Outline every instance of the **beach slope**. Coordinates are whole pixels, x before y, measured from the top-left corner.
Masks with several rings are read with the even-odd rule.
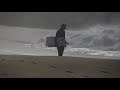
[[[91,58],[73,57],[68,57],[48,56],[38,56],[20,55],[2,55],[1,53],[0,58],[0,78],[120,78],[120,60],[114,59],[109,59]]]

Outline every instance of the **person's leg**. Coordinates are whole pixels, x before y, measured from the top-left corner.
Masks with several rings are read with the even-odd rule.
[[[57,47],[58,52],[58,56],[60,56],[60,47]]]
[[[60,48],[60,56],[62,56],[64,51],[64,47],[62,45]]]
[[[61,47],[57,47],[58,52],[58,56],[62,56],[64,51],[64,47],[62,45]]]

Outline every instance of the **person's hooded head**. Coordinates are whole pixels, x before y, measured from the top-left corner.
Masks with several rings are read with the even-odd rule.
[[[66,24],[62,24],[60,29],[63,30],[67,29],[66,28]]]

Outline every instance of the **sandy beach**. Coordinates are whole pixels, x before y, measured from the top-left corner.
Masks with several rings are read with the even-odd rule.
[[[71,57],[63,56],[65,57],[51,56],[36,56],[18,55],[2,55],[1,53],[0,58],[0,78],[120,78],[120,60],[114,59],[107,59],[89,58],[75,57]]]

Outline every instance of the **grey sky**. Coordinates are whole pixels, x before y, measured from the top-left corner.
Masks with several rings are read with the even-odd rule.
[[[37,28],[54,29],[58,29],[62,23],[63,23],[67,24],[67,28],[72,29],[85,28],[90,27],[97,24],[107,25],[112,24],[119,24],[120,22],[120,12],[0,12],[0,25],[6,25],[11,26],[24,27]]]

